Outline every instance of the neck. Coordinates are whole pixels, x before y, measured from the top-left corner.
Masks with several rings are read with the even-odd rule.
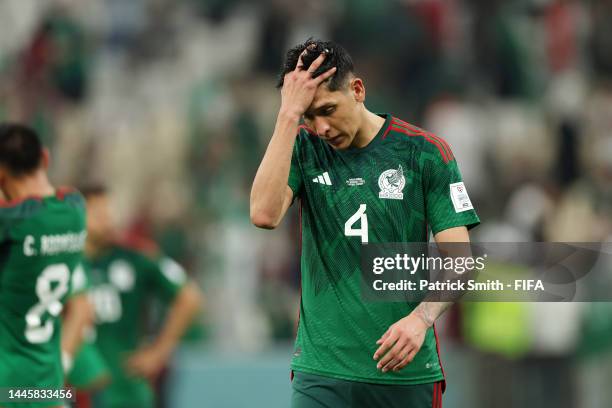
[[[30,197],[42,197],[55,194],[55,190],[49,181],[45,172],[39,169],[36,173],[22,177],[11,182],[6,183],[5,188],[7,198],[11,200],[21,200]]]
[[[367,146],[375,137],[383,126],[385,119],[375,114],[364,108],[362,119],[362,124],[355,137],[352,144],[353,147],[361,148]]]

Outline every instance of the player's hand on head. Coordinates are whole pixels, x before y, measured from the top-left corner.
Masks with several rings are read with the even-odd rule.
[[[376,343],[379,347],[374,354],[373,359],[378,361],[376,368],[384,372],[393,371],[397,372],[410,363],[414,358],[423,344],[428,326],[419,318],[412,314],[410,314],[389,327],[389,328]]]
[[[142,348],[129,355],[125,364],[126,369],[129,374],[136,377],[141,377],[149,379],[153,379],[156,378],[166,365],[170,356],[170,351],[154,345],[150,345]]]
[[[283,111],[300,116],[306,111],[311,104],[318,86],[332,76],[336,70],[335,66],[313,79],[313,75],[325,60],[326,52],[322,53],[312,62],[308,68],[304,67],[303,58],[309,50],[305,49],[300,56],[294,70],[289,72],[284,76],[284,80],[281,92],[281,111]]]

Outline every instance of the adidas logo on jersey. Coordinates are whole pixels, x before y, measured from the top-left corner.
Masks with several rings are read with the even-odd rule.
[[[316,183],[318,183],[326,185],[332,185],[331,179],[330,178],[328,172],[324,172],[323,174],[313,178],[313,182]]]

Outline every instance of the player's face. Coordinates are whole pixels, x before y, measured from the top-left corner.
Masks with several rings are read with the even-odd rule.
[[[351,146],[361,125],[361,115],[364,90],[361,80],[357,79],[357,90],[353,79],[346,87],[336,91],[331,92],[325,84],[320,85],[316,92],[312,103],[303,116],[305,124],[312,129],[334,149],[345,149]]]
[[[108,197],[102,194],[100,195],[93,195],[87,199],[87,221],[88,239],[97,245],[102,245],[110,241],[113,236],[113,226]]]

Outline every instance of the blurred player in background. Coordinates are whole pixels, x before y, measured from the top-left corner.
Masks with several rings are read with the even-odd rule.
[[[373,114],[364,105],[366,93],[363,81],[355,75],[351,56],[335,43],[310,40],[288,51],[280,82],[282,100],[275,129],[254,181],[251,194],[251,220],[261,228],[276,228],[294,199],[299,198],[302,227],[301,269],[302,273],[300,320],[292,365],[294,372],[292,406],[296,408],[319,407],[440,407],[445,383],[433,323],[451,303],[366,303],[361,300],[360,277],[360,252],[362,244],[390,242],[428,242],[431,230],[437,242],[469,242],[468,229],[478,224],[479,220],[468,197],[451,149],[444,140],[388,114]]]
[[[71,355],[76,357],[65,366],[67,375],[66,380],[67,385],[75,389],[76,393],[74,408],[88,408],[92,406],[92,395],[107,385],[111,379],[108,366],[94,343],[95,330],[93,326],[95,317],[93,305],[89,298],[91,286],[89,278],[89,272],[85,269],[88,265],[84,263],[77,269],[73,283],[73,290],[67,304],[67,312],[64,318],[64,329],[62,335],[62,349],[72,351]],[[70,331],[71,320],[76,320],[73,310],[85,310],[92,312],[87,326],[78,334]],[[78,336],[81,342],[71,348],[70,339]]]
[[[74,280],[79,278],[74,274],[81,261],[86,235],[86,216],[84,198],[75,190],[53,188],[46,174],[51,159],[33,129],[17,124],[1,124],[0,129],[0,188],[7,200],[0,204],[0,348],[0,387],[58,389],[64,385],[64,373],[62,361],[69,367],[70,355],[78,346],[79,338],[88,315],[86,303],[84,309],[77,310],[83,298],[75,299],[76,309],[71,312],[65,341],[61,344],[66,348],[62,356],[60,341],[61,324],[59,318]],[[44,402],[19,403],[18,406],[60,406],[60,399],[49,399]],[[0,406],[13,406],[9,403],[1,402]]]
[[[92,186],[82,189],[87,201],[88,220],[87,227],[88,233],[85,264],[90,284],[89,294],[95,310],[95,330],[92,337],[96,348],[110,371],[111,383],[95,397],[94,405],[106,408],[134,408],[154,406],[154,394],[151,384],[168,362],[175,347],[199,310],[201,303],[201,294],[196,285],[188,280],[182,267],[172,260],[163,256],[153,256],[117,243],[106,189],[102,186]],[[152,342],[146,343],[143,332],[143,317],[151,295],[158,297],[171,305],[160,332]],[[71,382],[76,383],[82,380],[78,376],[78,372],[90,373],[92,378],[101,378],[104,371],[95,354],[95,350],[87,346],[74,363],[76,372],[70,374]]]

